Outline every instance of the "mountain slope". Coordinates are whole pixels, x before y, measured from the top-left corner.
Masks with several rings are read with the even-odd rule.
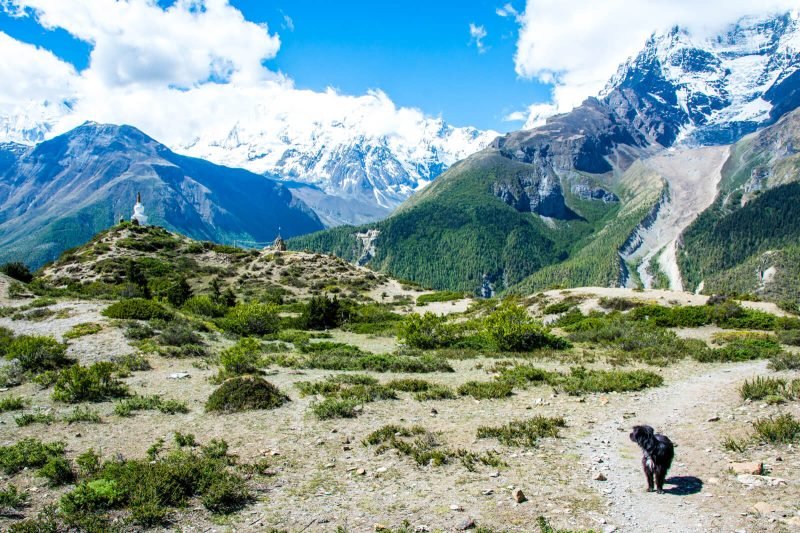
[[[543,126],[498,137],[487,148],[454,165],[435,182],[403,204],[391,217],[380,223],[299,238],[291,245],[339,253],[393,274],[432,286],[485,293],[508,289],[526,293],[556,285],[638,285],[640,277],[662,277],[638,262],[652,259],[666,244],[676,248],[678,235],[712,201],[725,148],[693,149],[696,144],[720,144],[771,122],[797,106],[797,70],[800,65],[800,29],[797,13],[762,19],[744,18],[721,35],[701,41],[678,29],[651,38],[638,56],[623,66],[599,98],[590,98],[572,112],[550,118]],[[690,180],[674,161],[710,169],[694,173]],[[671,278],[680,278],[674,257],[669,263]],[[743,83],[746,73],[758,75],[759,83]],[[767,110],[763,114],[745,115],[754,105]],[[677,146],[678,150],[668,157],[664,149]],[[654,229],[661,234],[654,238],[646,232]]]
[[[800,239],[800,135],[800,110],[795,110],[770,127],[744,138],[731,148],[731,156],[723,168],[720,189],[714,204],[695,221],[683,235],[679,256],[680,268],[689,288],[710,291],[735,290],[739,292],[785,293],[778,283],[786,270],[778,267],[779,263],[786,264],[786,255],[797,258],[796,245]]]
[[[321,229],[322,224],[316,215],[279,183],[243,170],[222,167],[200,160],[176,154],[133,127],[87,123],[63,135],[29,148],[8,144],[0,147],[0,262],[19,259],[35,267],[55,258],[63,250],[85,242],[97,232],[110,226],[122,217],[130,218],[137,193],[141,192],[149,221],[199,239],[226,241],[237,239],[263,242],[273,240],[280,230],[289,236]]]

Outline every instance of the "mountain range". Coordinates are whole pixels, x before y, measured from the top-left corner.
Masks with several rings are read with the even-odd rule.
[[[0,262],[21,260],[35,267],[54,259],[64,250],[84,243],[101,230],[109,227],[121,218],[130,218],[139,192],[150,222],[196,238],[228,243],[272,241],[280,233],[290,236],[322,229],[324,225],[310,208],[295,198],[283,184],[244,170],[218,166],[203,160],[178,155],[133,127],[87,123],[67,133],[31,147],[8,143],[0,145]]]
[[[651,36],[640,52],[621,65],[602,92],[569,113],[555,116],[539,127],[503,135],[447,125],[439,119],[424,119],[414,141],[364,133],[356,116],[300,128],[269,122],[258,113],[224,131],[206,132],[171,150],[131,127],[89,124],[32,147],[5,143],[0,150],[0,260],[24,257],[34,266],[53,258],[60,250],[81,242],[129,211],[135,190],[141,189],[152,221],[196,238],[258,242],[270,241],[281,227],[291,247],[330,253],[434,288],[458,290],[487,296],[503,292],[528,293],[552,286],[639,286],[691,290],[753,292],[777,298],[791,294],[797,268],[795,194],[800,176],[797,157],[800,92],[800,14],[793,12],[776,16],[743,18],[717,35],[700,38],[679,27]],[[35,128],[27,117],[4,117],[5,138],[48,136],[47,117],[63,111],[53,108]],[[247,169],[239,170],[180,155],[176,151]]]
[[[780,169],[791,168],[795,150],[792,135],[800,101],[800,26],[797,12],[773,17],[745,18],[718,35],[698,40],[679,27],[651,37],[641,52],[623,64],[602,93],[571,112],[550,118],[544,126],[498,137],[487,148],[459,162],[381,223],[337,229],[295,239],[293,247],[330,251],[433,287],[456,289],[488,295],[504,290],[525,293],[552,286],[617,285],[698,289],[708,277],[752,259],[751,254],[782,243],[766,238],[753,247],[730,241],[717,231],[712,244],[726,260],[712,268],[699,244],[711,226],[743,216],[756,206],[752,190],[763,193],[798,179],[798,172],[782,170],[780,179],[770,178]],[[741,187],[750,191],[738,205],[728,197]],[[752,136],[783,139],[778,145],[754,141]],[[763,290],[743,282],[741,290]],[[732,260],[728,248],[742,248]],[[747,165],[739,160],[747,152]]]

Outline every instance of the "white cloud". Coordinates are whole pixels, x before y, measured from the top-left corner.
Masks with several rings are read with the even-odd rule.
[[[194,143],[218,144],[233,128],[250,128],[250,134],[264,136],[264,144],[278,143],[282,133],[289,130],[298,137],[311,138],[322,125],[344,141],[361,136],[384,135],[410,146],[422,142],[423,129],[439,123],[415,109],[397,107],[386,94],[376,90],[360,96],[346,96],[332,89],[320,92],[296,89],[291,79],[265,68],[262,61],[276,56],[281,40],[265,26],[250,22],[226,0],[178,0],[166,10],[149,0],[0,0],[0,6],[13,14],[33,17],[46,28],[63,28],[77,38],[92,44],[89,66],[80,73],[50,52],[0,34],[0,140],[24,140],[16,131],[46,131],[47,137],[62,133],[86,121],[133,125],[171,147],[189,151]],[[51,105],[68,99],[69,108]],[[480,30],[477,39],[485,37],[485,30]]]
[[[501,7],[497,8],[495,12],[499,16],[504,18],[509,17],[517,18],[519,14],[516,10],[511,3],[506,3]]]
[[[281,10],[279,10],[279,11],[283,18],[283,28],[291,32],[294,32],[295,28],[294,22],[292,18]]]
[[[518,18],[521,25],[515,58],[515,67],[519,76],[553,84],[552,103],[532,105],[528,126],[543,119],[545,115],[569,111],[589,96],[596,95],[615,72],[620,64],[639,50],[652,32],[680,24],[698,35],[706,35],[719,30],[743,16],[797,8],[797,0],[763,0],[755,5],[752,0],[617,0],[575,0],[568,2],[557,0],[528,0],[525,10]]]
[[[473,23],[469,23],[469,28],[470,38],[471,36],[470,42],[475,44],[480,54],[486,50],[483,40],[487,37],[488,33],[483,25],[477,25]]]

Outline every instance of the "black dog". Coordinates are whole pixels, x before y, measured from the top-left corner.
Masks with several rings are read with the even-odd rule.
[[[648,492],[652,492],[654,488],[654,479],[658,494],[663,494],[663,485],[674,456],[674,447],[670,439],[661,434],[657,434],[652,427],[645,425],[636,425],[630,435],[630,439],[639,445],[643,452],[642,462],[648,485]]]

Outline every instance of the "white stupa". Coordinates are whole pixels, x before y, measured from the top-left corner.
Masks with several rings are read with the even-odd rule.
[[[144,207],[141,202],[141,198],[140,193],[137,193],[137,199],[136,203],[134,207],[134,213],[130,219],[139,225],[143,226],[147,224],[147,217],[144,213]]]

